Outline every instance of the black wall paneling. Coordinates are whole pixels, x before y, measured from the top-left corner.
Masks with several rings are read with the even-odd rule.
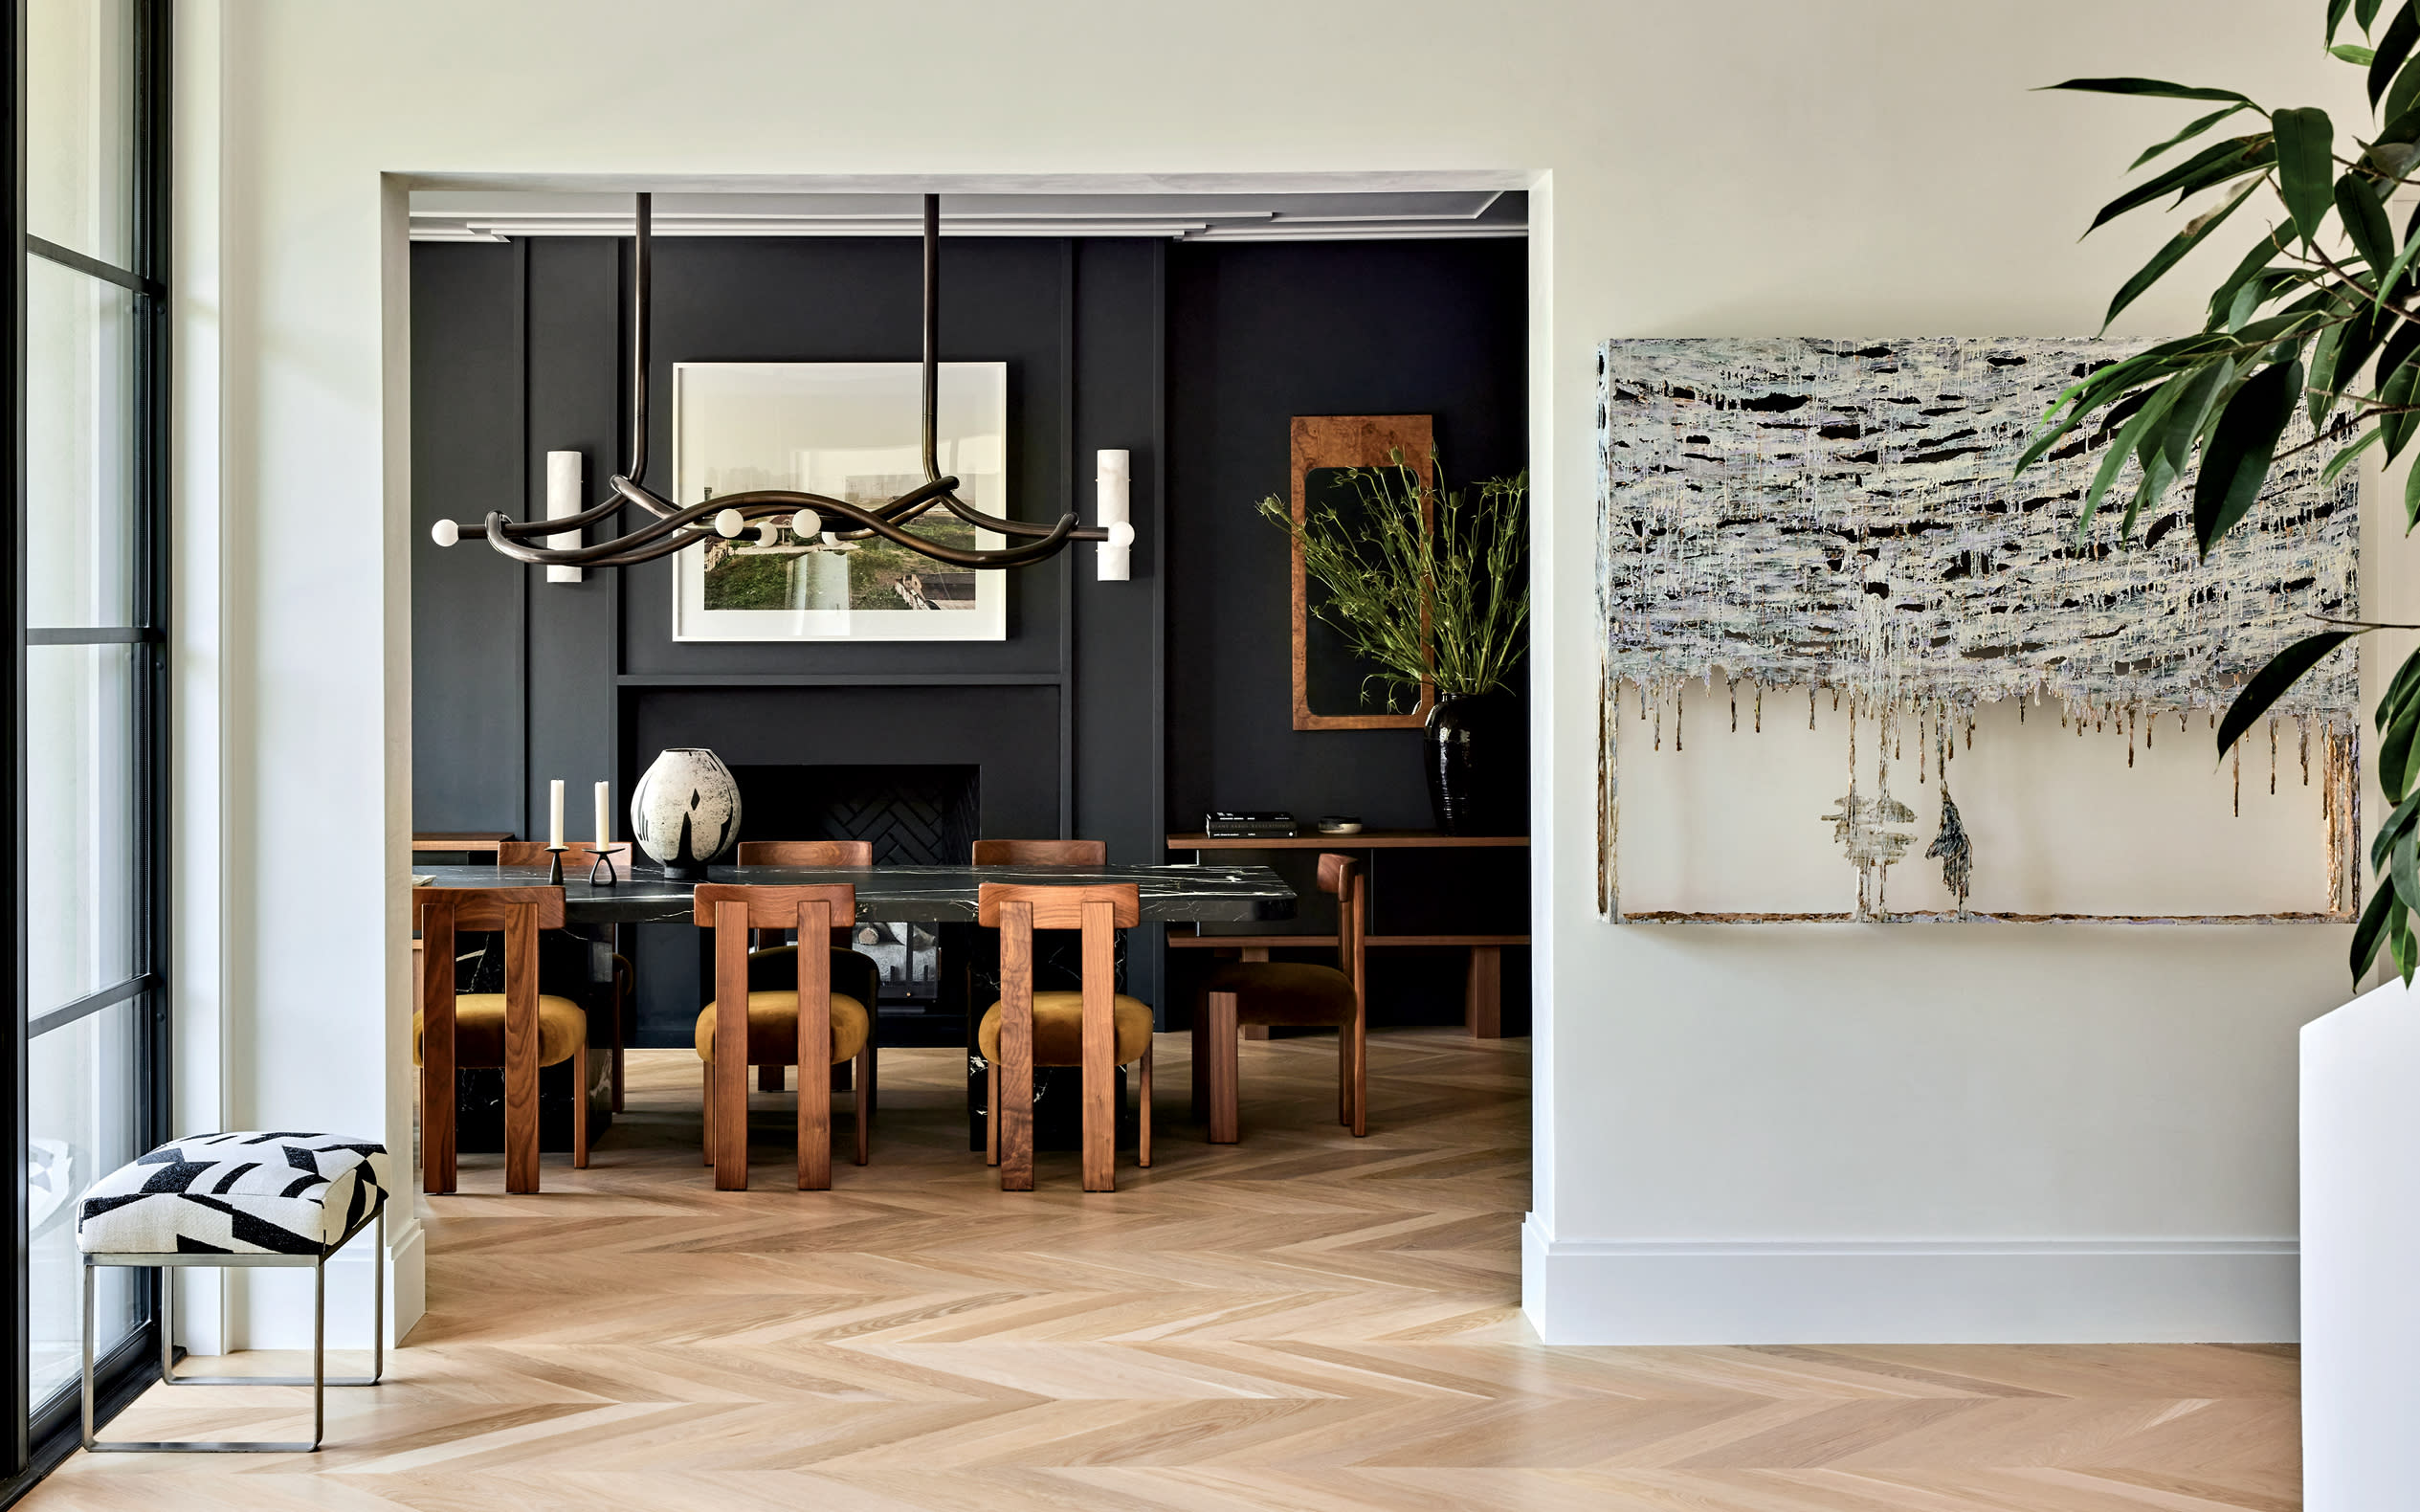
[[[983,834],[1101,837],[1117,861],[1165,861],[1164,833],[1192,827],[1211,803],[1360,812],[1373,824],[1427,824],[1414,731],[1293,733],[1289,717],[1285,538],[1252,512],[1254,500],[1284,488],[1291,414],[1406,410],[1434,413],[1452,478],[1521,465],[1524,258],[1518,241],[1193,247],[1152,240],[951,237],[942,244],[942,356],[1009,363],[1012,510],[1024,519],[1093,514],[1096,450],[1131,452],[1132,581],[1099,583],[1089,545],[1010,577],[1009,638],[995,643],[674,643],[668,562],[557,585],[473,542],[443,552],[426,540],[433,521],[543,508],[545,451],[581,450],[591,500],[624,456],[629,244],[591,237],[413,247],[415,827],[427,830],[543,829],[548,779],[567,780],[570,837],[587,838],[588,783],[612,778],[617,834],[633,781],[663,745],[703,744],[746,766],[975,765]],[[656,244],[650,482],[672,484],[672,365],[685,361],[913,361],[920,351],[918,246],[906,238],[670,238]],[[667,926],[641,939],[642,1044],[687,1045],[697,1006],[693,940]],[[1128,948],[1129,983],[1181,1027],[1189,1010],[1169,1000],[1156,930]]]

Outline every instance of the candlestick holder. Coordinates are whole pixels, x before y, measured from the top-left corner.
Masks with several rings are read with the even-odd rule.
[[[594,860],[588,879],[591,886],[616,886],[619,879],[612,854],[610,850],[600,849],[594,853]]]
[[[549,855],[549,875],[547,886],[562,886],[564,882],[563,855],[568,848],[561,844],[550,844],[547,848]]]

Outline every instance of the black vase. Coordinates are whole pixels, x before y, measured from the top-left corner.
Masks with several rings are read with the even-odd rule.
[[[1437,698],[1425,724],[1424,762],[1436,827],[1452,835],[1518,834],[1526,816],[1526,722],[1521,700],[1514,694],[1499,692]]]

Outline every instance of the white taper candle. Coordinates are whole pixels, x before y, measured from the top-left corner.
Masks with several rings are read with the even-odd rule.
[[[610,783],[606,781],[597,781],[594,786],[595,844],[600,851],[610,843],[611,827],[610,822]]]
[[[564,843],[566,784],[563,779],[553,779],[550,784],[550,813],[549,845],[560,848]]]

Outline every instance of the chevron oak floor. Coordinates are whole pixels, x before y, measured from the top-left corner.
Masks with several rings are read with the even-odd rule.
[[[462,1194],[429,1202],[429,1312],[379,1389],[331,1390],[327,1446],[316,1456],[73,1456],[25,1507],[258,1512],[597,1508],[711,1512],[1070,1509],[1200,1512],[1499,1508],[1750,1512],[2277,1512],[2299,1505],[2294,1351],[2208,1346],[1543,1349],[1518,1315],[1518,1217],[1528,1202],[1526,1044],[1419,1031],[1372,1037],[1370,1138],[1355,1143],[1335,1124],[1333,1040],[1283,1039],[1243,1046],[1244,1144],[1212,1149],[1184,1119],[1186,1036],[1161,1037],[1159,1165],[1143,1173],[1121,1150],[1118,1193],[1085,1197],[1072,1153],[1041,1156],[1036,1192],[1003,1195],[965,1149],[959,1063],[947,1051],[887,1054],[874,1166],[836,1162],[833,1192],[790,1190],[787,1098],[758,1095],[755,1190],[716,1194],[699,1161],[697,1060],[683,1052],[636,1055],[629,1108],[585,1173],[549,1155],[540,1196],[498,1196],[500,1157],[465,1157]],[[307,1432],[307,1394],[289,1389],[154,1390],[115,1424],[114,1436],[284,1436]],[[239,1368],[292,1369],[294,1356],[241,1356]]]

